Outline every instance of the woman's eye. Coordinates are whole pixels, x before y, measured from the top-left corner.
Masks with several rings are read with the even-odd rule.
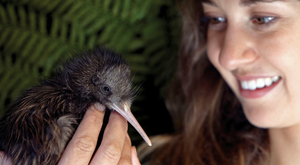
[[[222,17],[214,17],[212,18],[211,19],[211,23],[222,23],[226,22],[226,19]]]
[[[227,22],[226,18],[222,17],[212,16],[206,16],[204,19],[210,30],[211,29],[217,31],[219,31],[223,29],[225,26],[226,28],[226,22]]]
[[[206,23],[213,24],[223,23],[226,22],[226,19],[222,17],[207,16],[203,19]]]
[[[275,19],[275,17],[269,16],[262,16],[260,17],[254,17],[252,18],[252,22],[255,24],[261,25],[270,23],[271,22]]]

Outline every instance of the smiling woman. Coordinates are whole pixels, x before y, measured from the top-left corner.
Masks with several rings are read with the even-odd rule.
[[[205,0],[201,1],[195,0],[181,1],[181,7],[183,30],[180,55],[177,76],[170,91],[168,106],[178,129],[178,133],[174,136],[169,137],[170,141],[164,143],[152,156],[151,160],[153,164],[199,164],[246,165],[263,165],[270,164],[275,165],[300,164],[300,137],[300,90],[299,86],[300,78],[300,55],[300,2],[295,0]]]
[[[204,5],[204,14],[213,17],[224,17],[227,21],[209,23],[207,33],[207,54],[211,62],[217,69],[238,98],[249,121],[253,124],[262,127],[287,126],[292,122],[293,116],[300,116],[300,111],[296,111],[300,107],[300,103],[297,101],[300,96],[299,91],[295,88],[300,80],[297,72],[290,72],[299,66],[300,61],[298,57],[300,33],[294,33],[298,30],[300,23],[297,19],[300,15],[298,2],[289,2],[277,1],[265,3],[261,2],[246,6],[242,6],[238,3],[228,2],[225,4],[220,1],[214,1],[215,5]],[[270,85],[259,88],[257,85],[262,84],[263,80],[269,81],[269,79],[273,79]],[[247,84],[250,89],[242,88],[240,84]],[[215,29],[220,24],[222,24],[223,29]],[[299,122],[299,118],[294,121]],[[289,113],[286,109],[290,109]],[[281,111],[285,109],[284,113]]]

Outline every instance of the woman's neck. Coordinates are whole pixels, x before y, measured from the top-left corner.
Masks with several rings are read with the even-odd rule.
[[[270,145],[271,152],[270,155],[270,165],[291,165],[300,164],[300,124],[299,126],[295,126],[286,128],[275,129],[269,129]]]

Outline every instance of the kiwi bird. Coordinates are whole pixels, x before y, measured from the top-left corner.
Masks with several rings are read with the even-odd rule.
[[[64,63],[57,69],[57,73],[54,77],[42,80],[40,84],[24,91],[0,120],[0,150],[4,151],[12,160],[13,164],[20,165],[57,164],[67,144],[70,140],[88,107],[94,104],[101,104],[112,110],[116,111],[124,117],[140,134],[143,137],[147,144],[151,146],[151,142],[148,137],[131,112],[130,108],[132,101],[132,88],[130,68],[127,62],[118,54],[108,49],[100,47],[96,47],[79,53],[68,62]]]

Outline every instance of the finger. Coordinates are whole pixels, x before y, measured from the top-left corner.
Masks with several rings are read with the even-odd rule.
[[[126,134],[125,140],[123,148],[121,155],[121,157],[118,164],[123,165],[128,165],[132,164],[131,161],[131,142],[130,138],[128,134]]]
[[[84,165],[88,164],[90,160],[95,149],[100,131],[103,124],[104,111],[105,107],[101,106],[96,109],[95,106],[91,106],[87,111],[84,116],[83,119],[79,125],[73,137],[67,146],[65,150],[59,163],[60,164]]]
[[[125,137],[127,133],[128,125],[126,120],[120,115],[116,112],[112,111],[110,116],[108,125],[107,126],[104,132],[103,138],[102,142],[93,159],[91,163],[91,164],[104,165],[108,165],[106,164],[113,165],[117,165],[119,160],[120,159],[124,144],[125,140]]]
[[[136,149],[133,145],[131,148],[131,155],[132,165],[141,165],[141,164],[138,158]]]

